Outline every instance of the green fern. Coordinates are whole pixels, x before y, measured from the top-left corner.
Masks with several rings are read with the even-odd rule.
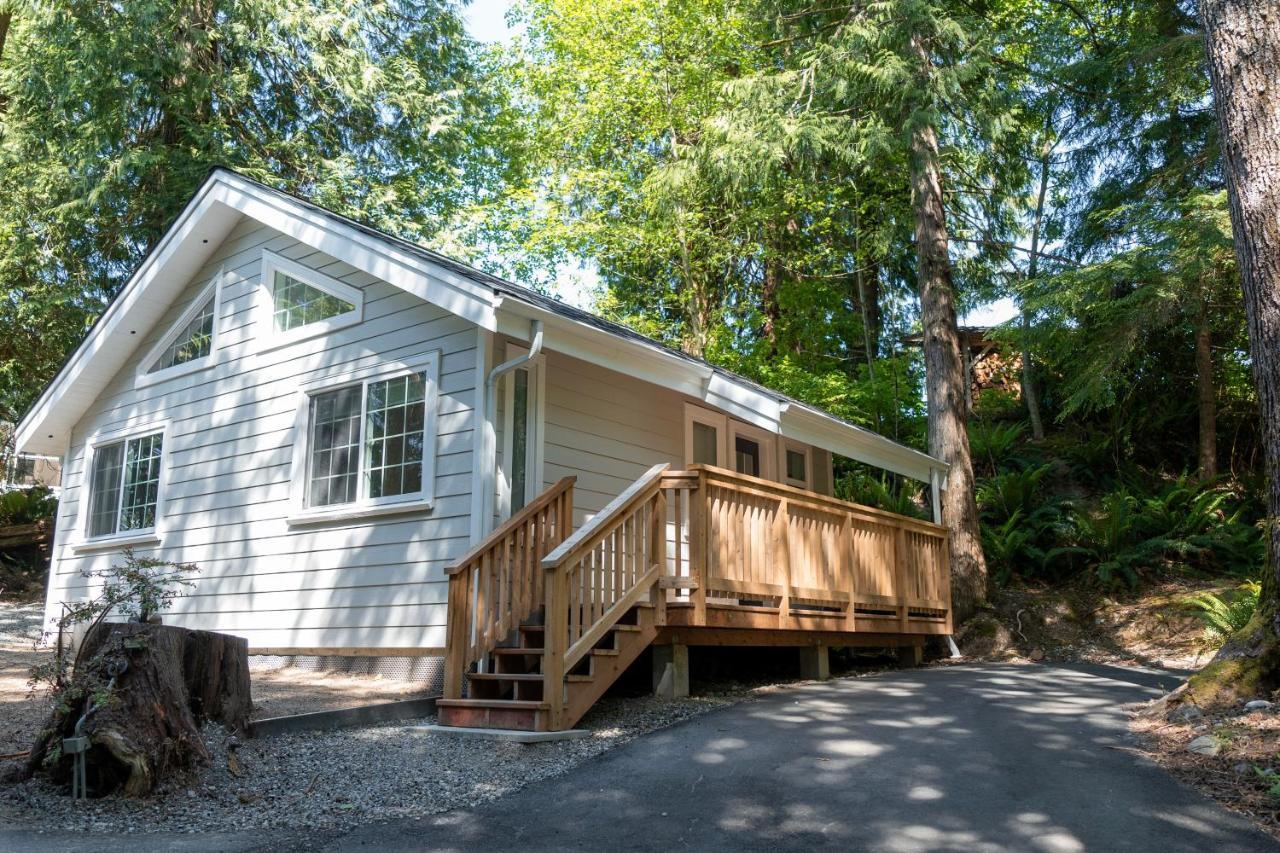
[[[1218,647],[1229,637],[1246,626],[1256,610],[1260,593],[1260,584],[1255,581],[1247,581],[1239,587],[1234,595],[1227,600],[1213,592],[1203,592],[1186,599],[1183,604],[1205,623],[1205,638],[1208,643]]]

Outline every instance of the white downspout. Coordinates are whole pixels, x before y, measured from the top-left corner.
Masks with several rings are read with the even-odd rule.
[[[495,366],[489,373],[485,383],[484,396],[485,413],[484,456],[486,466],[491,465],[494,472],[494,481],[488,484],[483,494],[481,527],[482,533],[487,534],[493,527],[494,504],[498,471],[496,464],[496,391],[498,381],[504,375],[536,358],[541,353],[544,337],[543,321],[535,319],[530,321],[530,343],[528,353]]]

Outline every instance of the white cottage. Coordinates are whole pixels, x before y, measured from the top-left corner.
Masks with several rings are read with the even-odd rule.
[[[558,729],[571,724],[641,650],[657,642],[680,678],[681,649],[688,644],[918,645],[927,634],[950,633],[945,529],[831,498],[833,452],[929,483],[936,494],[946,478],[944,463],[584,312],[221,169],[215,169],[16,429],[18,451],[62,457],[62,493],[45,615],[88,593],[84,572],[117,559],[122,549],[200,565],[199,585],[165,617],[170,623],[243,635],[254,654],[450,659],[442,713],[466,724]]]

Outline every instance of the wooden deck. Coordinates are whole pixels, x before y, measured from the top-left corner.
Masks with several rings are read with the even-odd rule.
[[[781,645],[886,646],[922,643],[925,636],[951,633],[947,530],[940,526],[722,469],[700,466],[677,472],[658,464],[577,531],[571,532],[573,477],[556,484],[449,569],[449,643],[441,721],[445,724],[557,730],[571,726],[638,655],[654,641],[687,645]]]

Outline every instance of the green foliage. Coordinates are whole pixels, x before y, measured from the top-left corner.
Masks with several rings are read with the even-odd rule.
[[[0,526],[26,524],[51,519],[56,515],[57,501],[50,489],[44,486],[36,486],[30,488],[9,490],[0,494]]]
[[[1234,594],[1225,599],[1216,593],[1204,592],[1187,598],[1183,605],[1205,622],[1205,642],[1214,648],[1221,646],[1231,635],[1244,628],[1252,617],[1257,606],[1262,585],[1255,581],[1249,581],[1240,585]]]
[[[487,61],[466,37],[458,4],[449,0],[249,0],[235,3],[178,3],[156,0],[111,3],[73,0],[61,3],[17,3],[0,66],[0,321],[0,417],[14,420],[181,209],[212,165],[220,164],[412,239],[432,240],[521,163],[502,102],[485,70]]]
[[[922,489],[908,482],[885,475],[876,476],[863,466],[845,473],[838,478],[836,484],[836,495],[842,499],[906,516],[925,519],[930,518],[925,509]]]
[[[1016,422],[1012,423],[990,420],[979,420],[971,423],[968,432],[971,452],[976,465],[984,465],[988,471],[995,471],[1005,464],[1026,433],[1026,424]]]

